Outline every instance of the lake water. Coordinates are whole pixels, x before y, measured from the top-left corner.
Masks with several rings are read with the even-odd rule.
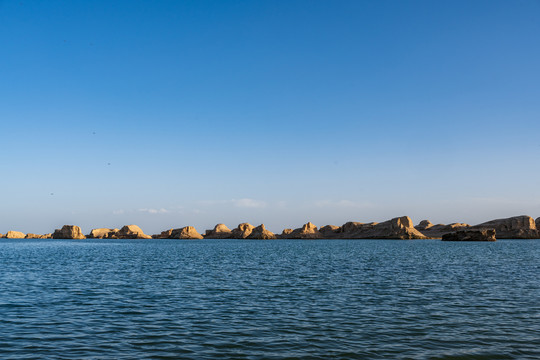
[[[268,240],[12,240],[2,239],[0,246],[0,359],[208,359],[219,358],[254,359],[540,359],[540,240],[503,240],[492,243],[451,243],[432,240]]]

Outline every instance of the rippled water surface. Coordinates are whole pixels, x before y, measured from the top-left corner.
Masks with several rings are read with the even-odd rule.
[[[329,359],[540,359],[540,241],[509,240],[492,243],[444,243],[439,241],[333,240],[309,241],[185,240],[63,240],[2,240],[0,245],[0,359],[168,359],[234,358],[239,359]]]

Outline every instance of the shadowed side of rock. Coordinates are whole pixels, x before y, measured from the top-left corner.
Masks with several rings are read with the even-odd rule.
[[[485,229],[483,230],[462,230],[450,233],[444,234],[442,237],[442,241],[496,241],[496,231],[493,229]]]
[[[441,238],[445,234],[454,232],[460,230],[464,230],[470,227],[470,225],[463,223],[454,223],[446,225],[444,224],[438,224],[434,225],[428,220],[423,220],[414,228],[424,235],[429,238]]]

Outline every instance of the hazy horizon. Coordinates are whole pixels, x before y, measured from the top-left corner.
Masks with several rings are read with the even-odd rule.
[[[475,224],[493,219],[521,215],[540,217],[540,194],[537,190],[540,173],[540,2],[532,1],[381,2],[377,1],[257,1],[68,2],[52,1],[40,2],[0,1],[0,130],[1,196],[0,201],[0,234],[12,230],[45,234],[65,224],[80,225],[86,234],[93,228],[137,224],[150,235],[172,227],[195,226],[200,233],[220,222],[232,228],[241,222],[262,223],[275,232],[307,223],[340,225],[348,221],[378,222],[407,214],[415,224],[427,218],[434,223],[465,222]]]

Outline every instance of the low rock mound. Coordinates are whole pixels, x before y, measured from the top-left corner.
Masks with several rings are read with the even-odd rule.
[[[25,234],[21,232],[17,231],[8,231],[4,236],[4,238],[13,239],[23,239],[25,238]]]
[[[204,237],[210,239],[223,239],[232,238],[232,231],[225,225],[220,223],[215,226],[213,230],[206,230],[206,232]]]
[[[442,241],[496,241],[496,231],[493,229],[486,229],[484,230],[462,230],[455,232],[450,233],[442,235]]]
[[[276,237],[274,233],[270,231],[265,228],[264,224],[258,225],[260,226],[255,227],[251,233],[247,238],[248,239],[276,239]]]
[[[424,220],[418,224],[415,229],[419,231],[424,235],[429,238],[441,238],[445,234],[454,232],[460,230],[464,230],[470,227],[470,225],[463,223],[454,223],[446,225],[444,224],[438,224],[434,225],[428,220]]]
[[[71,225],[65,225],[60,229],[56,229],[52,235],[53,240],[54,239],[84,239],[86,238],[83,234],[80,227],[79,226]]]

